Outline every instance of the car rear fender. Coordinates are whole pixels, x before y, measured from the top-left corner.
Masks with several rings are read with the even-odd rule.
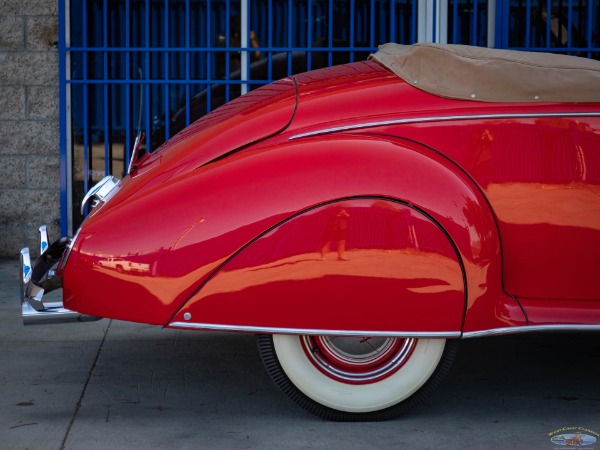
[[[494,217],[484,196],[472,180],[454,163],[432,149],[400,138],[362,134],[340,134],[278,143],[274,146],[263,145],[233,156],[229,163],[238,167],[231,173],[223,162],[223,175],[233,180],[251,177],[261,183],[252,185],[252,197],[247,199],[246,211],[267,210],[280,219],[241,247],[206,278],[166,325],[172,327],[317,334],[383,334],[458,337],[461,332],[525,325],[525,317],[517,302],[503,293],[502,284],[500,239]]]

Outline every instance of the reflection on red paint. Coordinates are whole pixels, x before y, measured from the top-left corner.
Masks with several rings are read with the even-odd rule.
[[[337,253],[337,257],[338,261],[349,261],[345,255],[346,243],[348,236],[349,221],[350,216],[343,205],[339,205],[332,214],[329,220],[326,228],[323,234],[323,245],[321,249],[321,258],[323,261],[332,244],[336,245]]]
[[[424,142],[449,156],[464,168],[482,187],[497,218],[503,245],[504,287],[510,293],[524,298],[581,299],[600,299],[600,285],[597,281],[600,264],[600,117],[567,118],[553,118],[459,121],[443,124],[422,125],[398,128],[395,132]]]
[[[223,323],[241,326],[274,327],[311,329],[421,331],[434,321],[444,331],[456,331],[460,329],[464,307],[464,290],[462,273],[456,252],[441,230],[423,215],[407,206],[388,200],[346,200],[313,210],[287,221],[250,245],[223,267],[177,314],[182,322],[184,313],[190,313],[195,323]],[[332,258],[323,257],[323,240],[328,244],[343,241],[343,255]],[[284,317],[278,312],[282,309],[292,312]]]

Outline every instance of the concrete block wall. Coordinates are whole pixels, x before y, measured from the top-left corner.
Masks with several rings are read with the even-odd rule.
[[[51,240],[59,238],[60,203],[58,61],[58,51],[55,44],[58,40],[58,0],[0,0],[0,258],[16,258],[21,248],[26,245],[30,245],[34,258],[37,254],[37,228],[44,223],[48,226]]]

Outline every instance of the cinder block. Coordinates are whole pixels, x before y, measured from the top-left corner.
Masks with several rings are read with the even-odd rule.
[[[0,189],[21,189],[26,187],[26,157],[18,156],[0,156],[0,167],[2,167],[2,175],[0,178]]]
[[[28,95],[27,98],[27,118],[31,120],[42,119],[49,119],[58,120],[59,112],[59,101],[58,86],[32,86],[27,88]]]
[[[27,241],[24,224],[10,221],[12,222],[0,222],[0,258],[17,258],[21,248],[27,245],[28,239]]]
[[[46,52],[36,52],[0,53],[0,65],[2,69],[0,72],[0,84],[11,85],[34,85],[49,86],[58,85],[58,50],[50,50]]]
[[[54,191],[24,190],[3,190],[0,196],[0,223],[16,222],[47,223],[52,223],[60,218],[60,194],[58,188]]]
[[[15,259],[19,257],[20,250],[26,246],[30,249],[32,258],[37,258],[39,251],[38,228],[43,223],[31,222],[0,222],[0,258],[8,258]],[[54,221],[50,223],[45,223],[51,243],[60,238],[60,226]]]
[[[28,188],[33,189],[47,189],[51,190],[60,187],[60,160],[58,155],[54,156],[30,156],[27,162]]]
[[[13,155],[59,155],[59,125],[58,121],[0,121],[0,155],[12,154]]]
[[[54,0],[2,0],[0,3],[0,10],[5,14],[24,15],[28,16],[43,15],[47,15],[58,16],[58,1]]]
[[[35,17],[26,17],[26,46],[27,50],[45,50],[52,49],[54,43],[58,41],[58,16],[37,16]]]
[[[22,51],[25,47],[24,18],[19,16],[4,16],[0,16],[0,51]],[[1,6],[0,11],[2,11]]]
[[[58,52],[52,45],[58,40],[58,0],[0,0],[0,106],[0,165],[2,172],[0,179],[0,258],[7,257],[16,258],[20,249],[26,245],[36,249],[38,225],[44,223],[48,226],[52,240],[59,237],[60,200],[59,145]]]
[[[25,119],[25,91],[24,87],[18,86],[0,86],[0,120],[5,119],[17,120],[20,119]]]

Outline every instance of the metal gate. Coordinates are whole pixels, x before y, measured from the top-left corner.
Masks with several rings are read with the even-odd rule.
[[[137,130],[146,134],[145,151],[151,151],[188,124],[212,109],[252,89],[293,73],[366,58],[380,44],[392,41],[406,44],[427,41],[563,52],[598,58],[600,19],[598,9],[600,0],[417,0],[59,0],[59,13],[61,197],[61,234],[71,234],[82,220],[78,205],[90,186],[107,174],[122,177]]]

